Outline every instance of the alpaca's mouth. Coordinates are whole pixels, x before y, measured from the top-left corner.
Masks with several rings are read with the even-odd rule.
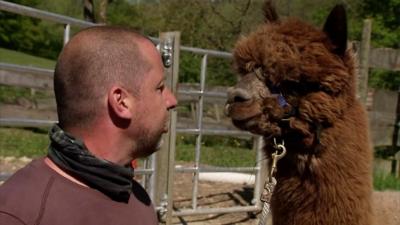
[[[281,135],[281,129],[277,123],[269,121],[266,119],[266,115],[262,114],[259,114],[259,115],[251,117],[247,119],[243,120],[236,120],[232,119],[232,123],[239,129],[248,131],[254,134],[262,135],[266,137],[269,136],[273,137],[271,136],[277,137]]]
[[[258,133],[257,130],[259,129],[254,129],[258,127],[258,123],[259,119],[260,116],[255,116],[250,118],[242,120],[238,120],[232,119],[232,123],[238,128],[242,130],[246,130],[254,133]]]
[[[234,103],[227,103],[225,106],[225,114],[229,117],[234,121],[247,121],[262,114],[262,110],[260,106],[260,105],[255,102],[250,100],[250,101]]]
[[[227,103],[225,106],[225,114],[232,119],[232,123],[238,128],[242,130],[246,130],[250,131],[252,130],[251,128],[256,126],[257,124],[258,119],[257,119],[262,113],[262,112],[258,104],[254,104],[254,102],[252,101],[246,101],[248,102],[234,103]]]
[[[259,104],[252,102],[245,102],[241,103],[230,103],[226,104],[225,109],[225,114],[231,118],[234,125],[239,129],[248,131],[255,134],[271,136],[269,135],[280,135],[281,131],[277,123],[271,122],[273,121],[268,121],[268,116],[263,113],[262,109]]]

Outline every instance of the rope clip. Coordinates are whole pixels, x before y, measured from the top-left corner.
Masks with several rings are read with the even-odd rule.
[[[286,155],[286,149],[284,145],[284,141],[282,139],[282,143],[278,144],[276,140],[276,138],[274,138],[274,147],[276,151],[271,155],[272,159],[272,165],[270,170],[269,181],[270,182],[272,182],[272,178],[274,178],[276,172],[277,162]]]

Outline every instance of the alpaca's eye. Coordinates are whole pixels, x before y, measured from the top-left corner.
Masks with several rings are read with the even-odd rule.
[[[300,83],[291,81],[286,81],[282,83],[281,88],[281,92],[285,95],[299,96],[300,95],[304,92],[304,89]]]
[[[281,85],[277,85],[273,84],[274,83],[269,80],[266,80],[265,83],[266,86],[269,90],[271,94],[279,94],[281,93],[280,86]]]
[[[287,81],[283,81],[281,87],[281,92],[285,95],[299,96],[303,96],[307,94],[308,93],[314,92],[321,91],[320,85],[318,83],[306,82]]]
[[[242,76],[248,73],[248,72],[245,68],[241,67],[240,66],[237,70],[237,71],[240,75],[241,76]]]

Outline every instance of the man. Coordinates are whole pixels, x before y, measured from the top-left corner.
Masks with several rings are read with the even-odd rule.
[[[128,166],[132,160],[150,155],[159,148],[162,134],[167,132],[167,120],[168,110],[174,108],[177,103],[176,98],[165,85],[161,57],[153,44],[147,38],[127,29],[107,26],[99,26],[83,30],[74,36],[64,48],[59,57],[54,74],[54,85],[59,123],[53,126],[50,132],[50,144],[48,156],[34,161],[16,173],[0,187],[0,224],[14,225],[31,224],[50,225],[129,224],[152,225],[158,223],[154,209],[146,192],[133,178],[133,169]]]

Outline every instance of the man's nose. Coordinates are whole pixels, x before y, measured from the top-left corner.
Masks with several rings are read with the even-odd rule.
[[[172,109],[176,107],[178,102],[177,101],[176,97],[175,96],[170,90],[168,87],[166,90],[167,93],[165,94],[167,95],[166,98],[166,102],[167,108],[168,110]]]

